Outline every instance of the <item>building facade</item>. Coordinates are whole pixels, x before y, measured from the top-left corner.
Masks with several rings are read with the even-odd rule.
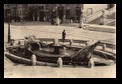
[[[4,4],[4,17],[8,16],[8,15],[10,12],[10,6],[8,4]]]
[[[25,18],[26,14],[25,14],[27,10],[27,7],[29,7],[25,4],[4,4],[4,18],[9,16],[8,15],[8,14],[12,17],[20,17],[22,20],[24,16]]]
[[[82,8],[84,11],[85,16],[88,16],[102,9],[107,9],[111,8],[115,6],[115,4],[4,4],[4,17],[7,16],[8,12],[9,14],[10,12],[11,16],[18,16],[22,18],[20,19],[24,19],[26,16],[26,20],[27,19],[30,21],[49,21],[53,18],[58,17],[64,22],[69,19],[78,19],[80,18],[81,10]]]
[[[82,4],[78,5],[74,4],[67,4],[69,5],[65,4],[29,4],[28,7],[29,8],[28,11],[28,18],[29,16],[30,20],[37,21],[48,21],[52,18],[54,18],[58,16],[59,16],[60,19],[63,20],[63,18],[66,19],[70,19],[70,18],[75,16],[73,15],[79,16],[81,8],[83,5]],[[76,14],[73,13],[75,13],[74,10],[76,10]]]

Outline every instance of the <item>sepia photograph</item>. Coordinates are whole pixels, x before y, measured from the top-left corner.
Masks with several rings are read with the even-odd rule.
[[[116,4],[4,4],[4,78],[116,78]]]

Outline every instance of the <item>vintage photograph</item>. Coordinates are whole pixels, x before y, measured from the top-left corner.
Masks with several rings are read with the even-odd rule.
[[[4,4],[4,78],[116,78],[116,4]]]

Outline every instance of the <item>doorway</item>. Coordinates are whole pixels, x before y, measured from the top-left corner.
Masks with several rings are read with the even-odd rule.
[[[44,11],[40,11],[39,14],[39,21],[44,21]]]
[[[64,8],[63,7],[59,7],[58,10],[58,15],[61,20],[62,23],[63,20],[64,12]]]
[[[35,11],[35,15],[34,18],[35,16],[35,21],[37,21],[37,11]]]
[[[70,19],[70,10],[66,10],[66,19]]]
[[[81,10],[79,9],[80,10],[76,10],[76,19],[75,17],[76,21],[77,22],[79,23],[80,20]]]
[[[28,19],[31,21],[33,21],[33,12],[31,10],[28,14]]]

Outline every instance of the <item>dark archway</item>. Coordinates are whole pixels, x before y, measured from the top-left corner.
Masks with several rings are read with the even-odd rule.
[[[29,11],[28,14],[27,18],[28,16],[28,20],[32,21],[33,19],[33,11]]]
[[[79,23],[81,12],[81,7],[76,7],[75,11],[76,13],[76,18],[75,18],[78,22]]]
[[[39,14],[39,19],[40,21],[44,21],[44,11],[40,11]]]
[[[35,11],[35,15],[34,18],[35,16],[35,21],[37,21],[37,11]]]
[[[70,19],[70,11],[72,10],[69,9],[67,10],[66,11],[66,19]]]
[[[64,11],[64,7],[58,7],[58,15],[61,20],[62,21],[63,21]]]

